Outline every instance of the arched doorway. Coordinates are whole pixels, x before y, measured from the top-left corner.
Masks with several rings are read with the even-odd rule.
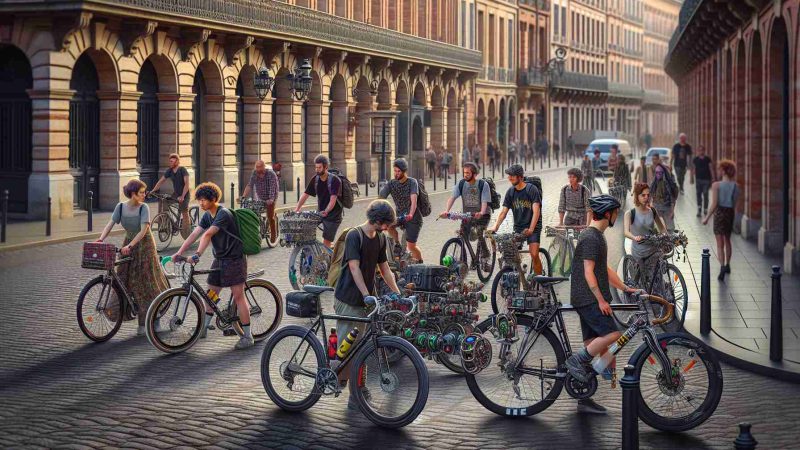
[[[422,118],[419,116],[415,116],[412,127],[412,151],[416,151],[421,152],[424,150],[424,136]]]
[[[201,69],[199,67],[196,71],[192,88],[192,93],[195,94],[192,105],[192,121],[194,125],[192,139],[192,161],[195,172],[196,185],[205,180],[205,167],[202,155],[202,149],[206,148],[206,133],[205,127],[207,108],[207,92],[205,78]]]
[[[25,213],[28,209],[28,179],[31,172],[31,124],[32,120],[31,101],[26,91],[32,88],[32,71],[26,55],[16,47],[2,46],[0,50],[0,61],[4,62],[0,68],[0,191],[9,190],[9,212]]]
[[[149,59],[142,64],[136,88],[141,94],[137,103],[137,169],[140,174],[140,179],[146,183],[148,187],[153,187],[159,177],[159,122],[159,103],[157,95],[159,90],[157,71]]]
[[[330,104],[329,109],[329,136],[328,149],[331,160],[333,164],[345,171],[346,165],[346,159],[351,156],[347,154],[347,143],[349,131],[347,91],[344,77],[340,74],[336,74],[333,79],[330,86],[329,95]]]
[[[505,151],[507,150],[508,139],[507,136],[508,126],[507,122],[508,118],[507,113],[506,103],[505,99],[501,99],[499,103],[499,118],[497,126],[498,145]]]
[[[100,141],[100,105],[97,93],[99,86],[98,74],[94,63],[88,53],[83,53],[77,60],[73,69],[69,88],[75,92],[70,102],[69,123],[69,160],[70,172],[74,179],[73,190],[73,207],[87,209],[89,205],[88,200],[88,191],[93,192],[92,208],[99,208]]]

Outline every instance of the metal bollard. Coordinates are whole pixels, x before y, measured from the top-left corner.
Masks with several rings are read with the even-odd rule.
[[[735,450],[755,450],[758,443],[754,438],[751,433],[751,423],[743,422],[738,424],[739,430],[739,434],[733,442]]]
[[[634,366],[627,364],[624,369],[625,375],[620,381],[620,385],[622,389],[622,450],[638,450],[639,446],[638,419],[639,385],[641,380],[636,376]]]
[[[783,352],[782,314],[781,269],[779,266],[772,266],[772,272],[771,276],[772,280],[771,318],[770,325],[770,341],[769,350],[770,360],[775,361],[781,361]]]
[[[48,202],[46,214],[46,236],[51,236],[51,216],[52,202],[52,198],[48,196]]]
[[[88,205],[87,209],[88,213],[87,216],[87,227],[89,232],[93,231],[93,193],[92,191],[88,191]]]
[[[436,181],[438,177],[437,177],[435,173],[433,177],[433,191],[436,191],[437,189],[437,181]]]
[[[2,205],[2,221],[0,224],[0,242],[6,242],[6,235],[8,210],[9,194],[9,190],[5,189],[3,192]]]
[[[300,195],[300,177],[297,177],[296,182],[296,194],[297,200],[299,203]]]
[[[285,183],[285,180],[281,179],[281,187],[283,191],[283,202],[285,206],[287,202],[287,195]]]
[[[234,188],[234,184],[235,183],[231,182],[230,191],[230,208],[231,210],[235,209],[235,205]]]
[[[711,311],[710,276],[710,252],[708,248],[704,248],[702,251],[701,278],[700,301],[700,333],[707,336],[711,330]]]
[[[551,168],[551,156],[552,152],[548,152],[547,157],[548,164],[548,168]]]
[[[369,197],[369,186],[371,179],[371,172],[367,172],[367,176],[365,186],[365,197]]]

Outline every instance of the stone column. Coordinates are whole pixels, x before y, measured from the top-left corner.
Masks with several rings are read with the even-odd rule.
[[[463,140],[463,132],[460,119],[462,116],[462,107],[451,107],[447,109],[447,118],[446,147],[450,153],[454,156],[453,160],[455,163],[451,165],[451,172],[458,173],[460,164],[464,164],[461,160],[461,155],[464,141]]]
[[[191,187],[196,187],[202,180],[197,179],[203,174],[196,173],[198,168],[194,166],[193,152],[194,150],[192,145],[195,126],[204,126],[201,124],[193,124],[193,104],[196,94],[190,92],[184,93],[176,94],[176,112],[178,125],[176,134],[177,144],[174,152],[179,154],[181,158],[181,165],[188,169]],[[161,168],[165,170],[168,162],[166,158],[160,164],[165,165]],[[202,121],[203,117],[197,117],[198,121]],[[171,189],[171,183],[166,183],[167,186]]]
[[[100,102],[100,149],[99,198],[100,210],[111,210],[117,203],[123,199],[122,188],[129,180],[139,176],[136,166],[137,142],[137,102],[141,94],[137,92],[118,92],[98,91],[97,95]]]
[[[303,110],[300,103],[291,98],[279,98],[274,100],[277,106],[276,111],[277,116],[276,120],[277,128],[275,132],[277,156],[278,160],[282,165],[282,178],[286,180],[287,190],[294,190],[296,186],[296,178],[300,176],[301,190],[305,185],[305,170],[300,147],[300,116]]]
[[[223,95],[206,94],[207,103],[206,120],[204,124],[206,132],[206,147],[203,155],[205,179],[198,182],[208,181],[213,182],[219,186],[223,192],[222,201],[229,202],[230,188],[230,183],[238,184],[238,174],[236,157],[235,134],[235,117],[236,97],[227,97]]]
[[[270,97],[260,100],[258,111],[259,118],[258,131],[260,136],[259,143],[259,158],[263,160],[268,164],[273,164],[278,161],[273,158],[272,149],[272,107],[274,100]]]
[[[306,148],[305,173],[306,178],[309,179],[315,175],[315,169],[314,158],[320,154],[327,154],[327,148],[323,148],[322,144],[323,134],[322,136],[323,129],[322,125],[323,119],[322,114],[322,107],[325,102],[318,100],[307,100],[306,105],[307,111],[305,127],[306,127],[306,139],[305,144]],[[327,134],[323,137],[327,142]]]
[[[362,114],[373,110],[373,103],[370,97],[370,101],[362,101],[358,102],[356,107],[357,113],[357,120],[355,142],[355,154],[354,156],[358,166],[357,170],[358,182],[364,182],[366,176],[365,174],[370,168],[373,162],[371,151],[371,144],[372,140],[371,131],[371,120],[369,116]],[[371,179],[377,179],[377,174],[373,173]]]
[[[354,179],[357,175],[353,147],[353,140],[349,130],[349,117],[348,108],[352,105],[347,101],[332,101],[333,109],[333,115],[329,120],[333,130],[332,136],[333,140],[332,153],[331,158],[332,164],[344,172],[349,179]]]
[[[265,163],[269,164],[270,160],[262,158],[263,136],[261,132],[263,115],[262,110],[264,106],[258,97],[243,97],[244,109],[244,158],[243,165],[245,174],[248,174],[257,160],[264,159]],[[247,180],[246,175],[243,179]],[[241,190],[244,187],[240,186]]]
[[[431,122],[430,143],[430,147],[436,151],[444,147],[446,141],[445,118],[446,108],[441,106],[435,106],[431,108]]]

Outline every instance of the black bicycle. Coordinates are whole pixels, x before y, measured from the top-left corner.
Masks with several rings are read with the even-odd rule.
[[[183,226],[183,218],[179,211],[179,202],[168,194],[164,194],[153,192],[149,192],[148,197],[159,199],[160,211],[153,219],[151,223],[151,231],[156,238],[157,244],[157,250],[160,252],[168,248],[173,237],[177,235],[181,230]],[[197,225],[199,221],[199,207],[195,205],[189,208],[188,212],[191,223],[190,230],[193,230]]]
[[[505,295],[509,288],[528,290],[532,285],[531,277],[535,276],[533,264],[529,267],[522,263],[522,256],[530,254],[523,244],[527,241],[527,237],[520,233],[504,233],[498,234],[487,230],[485,234],[493,247],[500,250],[501,268],[495,276],[491,290],[491,304],[493,313],[506,312],[505,302],[501,300]],[[551,274],[551,258],[549,254],[543,247],[539,249],[539,259],[542,266],[542,275],[546,276]]]
[[[226,335],[244,335],[232,293],[227,302],[216,303],[209,298],[206,292],[193,277],[197,275],[206,275],[220,269],[197,270],[194,264],[182,257],[176,262],[177,275],[183,282],[181,287],[171,288],[158,295],[151,304],[147,312],[146,325],[146,334],[149,341],[156,348],[166,353],[177,353],[185,351],[192,347],[200,337],[205,318],[205,306],[210,307],[216,317],[216,326]],[[282,295],[270,281],[258,278],[265,273],[261,270],[247,275],[244,292],[249,305],[252,336],[256,342],[263,340],[280,325],[283,314]]]
[[[573,353],[562,312],[574,310],[571,306],[560,305],[549,287],[568,278],[536,277],[537,291],[515,292],[507,297],[509,313],[494,315],[478,325],[474,334],[470,336],[473,353],[470,358],[478,363],[465,367],[467,384],[474,397],[490,411],[503,416],[529,416],[541,412],[554,403],[564,387],[572,398],[581,399],[592,397],[598,387],[597,373],[593,371],[585,384],[570,375],[564,361]],[[640,381],[639,417],[647,424],[659,430],[676,432],[692,429],[706,421],[714,412],[719,403],[723,387],[723,374],[717,358],[708,347],[688,334],[680,333],[657,334],[654,327],[670,320],[672,313],[671,303],[659,297],[640,293],[631,304],[612,304],[612,309],[631,311],[626,331],[608,350],[616,355],[638,332],[642,332],[644,341],[628,360]],[[657,303],[663,307],[664,316],[649,320],[650,306],[646,303]]]
[[[387,305],[398,302],[412,305],[412,311],[416,309],[416,298],[401,299],[386,297],[365,297],[365,304],[375,307],[366,318],[323,314],[319,294],[335,289],[325,286],[303,285],[303,291],[313,297],[308,300],[316,305],[313,317],[317,317],[309,328],[291,324],[276,332],[268,341],[264,349],[261,362],[261,377],[266,393],[275,404],[286,411],[303,411],[314,405],[322,395],[338,395],[343,391],[338,375],[349,368],[351,388],[360,410],[372,422],[382,427],[400,428],[414,421],[426,405],[429,389],[429,377],[423,358],[414,346],[400,337],[386,334],[400,334],[396,327],[403,327],[402,314],[388,310]],[[326,319],[351,321],[367,324],[366,331],[360,335],[341,361],[331,361],[322,344],[328,342]]]
[[[488,282],[494,270],[496,259],[496,248],[488,242],[482,231],[484,227],[479,227],[473,223],[469,230],[469,235],[465,235],[465,228],[460,226],[456,237],[451,238],[443,245],[440,256],[440,263],[443,263],[448,256],[452,259],[448,261],[454,264],[458,264],[459,271],[464,277],[469,270],[476,270],[479,279],[483,282]],[[447,219],[460,221],[466,225],[475,219],[472,213],[448,213]],[[472,241],[475,241],[476,249],[473,249]]]

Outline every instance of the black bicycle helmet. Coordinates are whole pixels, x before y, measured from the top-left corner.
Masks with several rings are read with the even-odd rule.
[[[589,205],[592,212],[598,215],[602,215],[608,212],[612,212],[613,210],[621,208],[621,205],[617,199],[610,195],[606,194],[599,195],[589,198]]]
[[[524,171],[523,167],[519,164],[513,164],[505,170],[505,173],[512,176],[520,176],[520,177],[524,176]]]

